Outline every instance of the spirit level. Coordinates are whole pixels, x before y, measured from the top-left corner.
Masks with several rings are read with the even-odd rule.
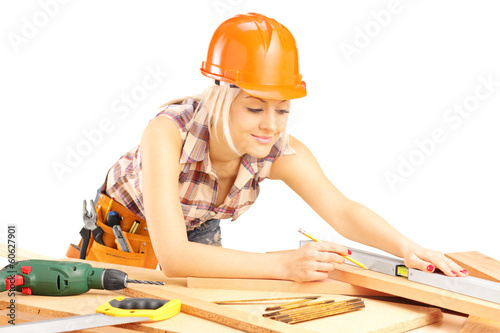
[[[442,289],[473,297],[489,301],[500,304],[500,283],[486,280],[469,276],[465,277],[450,277],[438,272],[430,273],[411,268],[407,268],[404,264],[403,260],[361,250],[350,248],[353,258],[361,261],[371,270],[390,275],[408,278],[408,280],[436,287]]]
[[[389,275],[402,277],[414,282],[420,283],[436,287],[442,289],[500,304],[500,283],[477,278],[471,276],[463,277],[450,277],[438,272],[430,273],[406,267],[402,259],[382,255],[349,247],[352,253],[351,257],[364,263],[370,270]],[[300,240],[300,247],[310,241],[306,240]],[[353,263],[346,261],[347,264],[355,266]]]

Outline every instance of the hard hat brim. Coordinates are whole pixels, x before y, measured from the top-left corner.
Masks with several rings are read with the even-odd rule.
[[[303,80],[299,86],[270,86],[251,84],[239,82],[240,83],[234,83],[242,90],[249,95],[265,99],[280,100],[288,100],[300,98],[307,96],[306,84]]]
[[[249,95],[265,99],[280,100],[287,100],[301,98],[307,96],[306,83],[302,80],[299,86],[283,86],[265,85],[253,84],[245,82],[238,82],[226,78],[220,75],[208,72],[202,65],[201,73],[205,76],[213,79],[223,81],[235,85]]]

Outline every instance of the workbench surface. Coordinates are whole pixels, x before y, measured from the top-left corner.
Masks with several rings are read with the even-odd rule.
[[[228,310],[228,316],[250,324],[266,326],[269,321],[261,316],[268,305],[261,304],[239,305],[215,305],[209,302],[225,300],[267,298],[313,295],[320,295],[323,300],[329,299],[342,300],[352,298],[348,296],[334,295],[330,293],[300,293],[285,291],[257,291],[187,288],[187,278],[166,278],[160,271],[93,262],[89,262],[95,267],[108,267],[126,271],[131,279],[160,280],[165,282],[166,286],[142,285],[131,285],[118,293],[104,290],[92,290],[81,295],[60,297],[32,296],[17,294],[15,299],[20,321],[23,313],[31,313],[53,317],[61,317],[73,315],[93,313],[100,304],[124,293],[129,296],[148,297],[163,297],[173,294],[186,296],[186,305]],[[366,307],[362,310],[293,325],[274,322],[280,325],[271,327],[279,331],[328,332],[334,330],[341,332],[402,332],[424,326],[415,332],[460,332],[467,317],[445,313],[444,320],[440,321],[442,314],[438,308],[378,300],[364,297]],[[186,332],[240,332],[240,330],[185,313],[181,313],[176,316],[163,322],[121,325],[127,329],[149,329],[153,331]],[[0,306],[4,310],[10,301],[8,294],[3,292],[0,296]],[[108,333],[110,328],[104,328]]]

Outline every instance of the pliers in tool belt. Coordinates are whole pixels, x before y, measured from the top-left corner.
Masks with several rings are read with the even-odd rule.
[[[91,206],[91,215],[87,210],[87,204],[85,199],[83,202],[83,217],[84,227],[81,229],[80,234],[82,238],[82,242],[80,250],[80,259],[85,259],[87,250],[89,243],[91,234],[96,242],[100,244],[104,244],[102,239],[103,231],[96,223],[97,219],[97,215],[95,207],[93,200],[90,200]]]

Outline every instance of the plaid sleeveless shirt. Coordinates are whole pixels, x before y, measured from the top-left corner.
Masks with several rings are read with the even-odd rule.
[[[268,156],[259,159],[249,155],[244,155],[236,179],[223,203],[216,208],[215,202],[217,197],[217,175],[210,161],[208,148],[209,134],[206,109],[200,105],[200,99],[187,98],[167,105],[156,115],[170,118],[177,125],[183,142],[182,153],[180,158],[181,170],[179,177],[179,198],[188,232],[208,220],[215,219],[226,219],[230,218],[234,221],[254,203],[259,193],[259,183],[269,177],[272,165],[275,159],[281,155],[281,138],[274,144]],[[145,219],[142,191],[142,169],[140,144],[121,157],[109,171],[105,188],[106,194],[118,201],[137,214]],[[295,154],[292,148],[287,146],[284,150],[283,155]]]

